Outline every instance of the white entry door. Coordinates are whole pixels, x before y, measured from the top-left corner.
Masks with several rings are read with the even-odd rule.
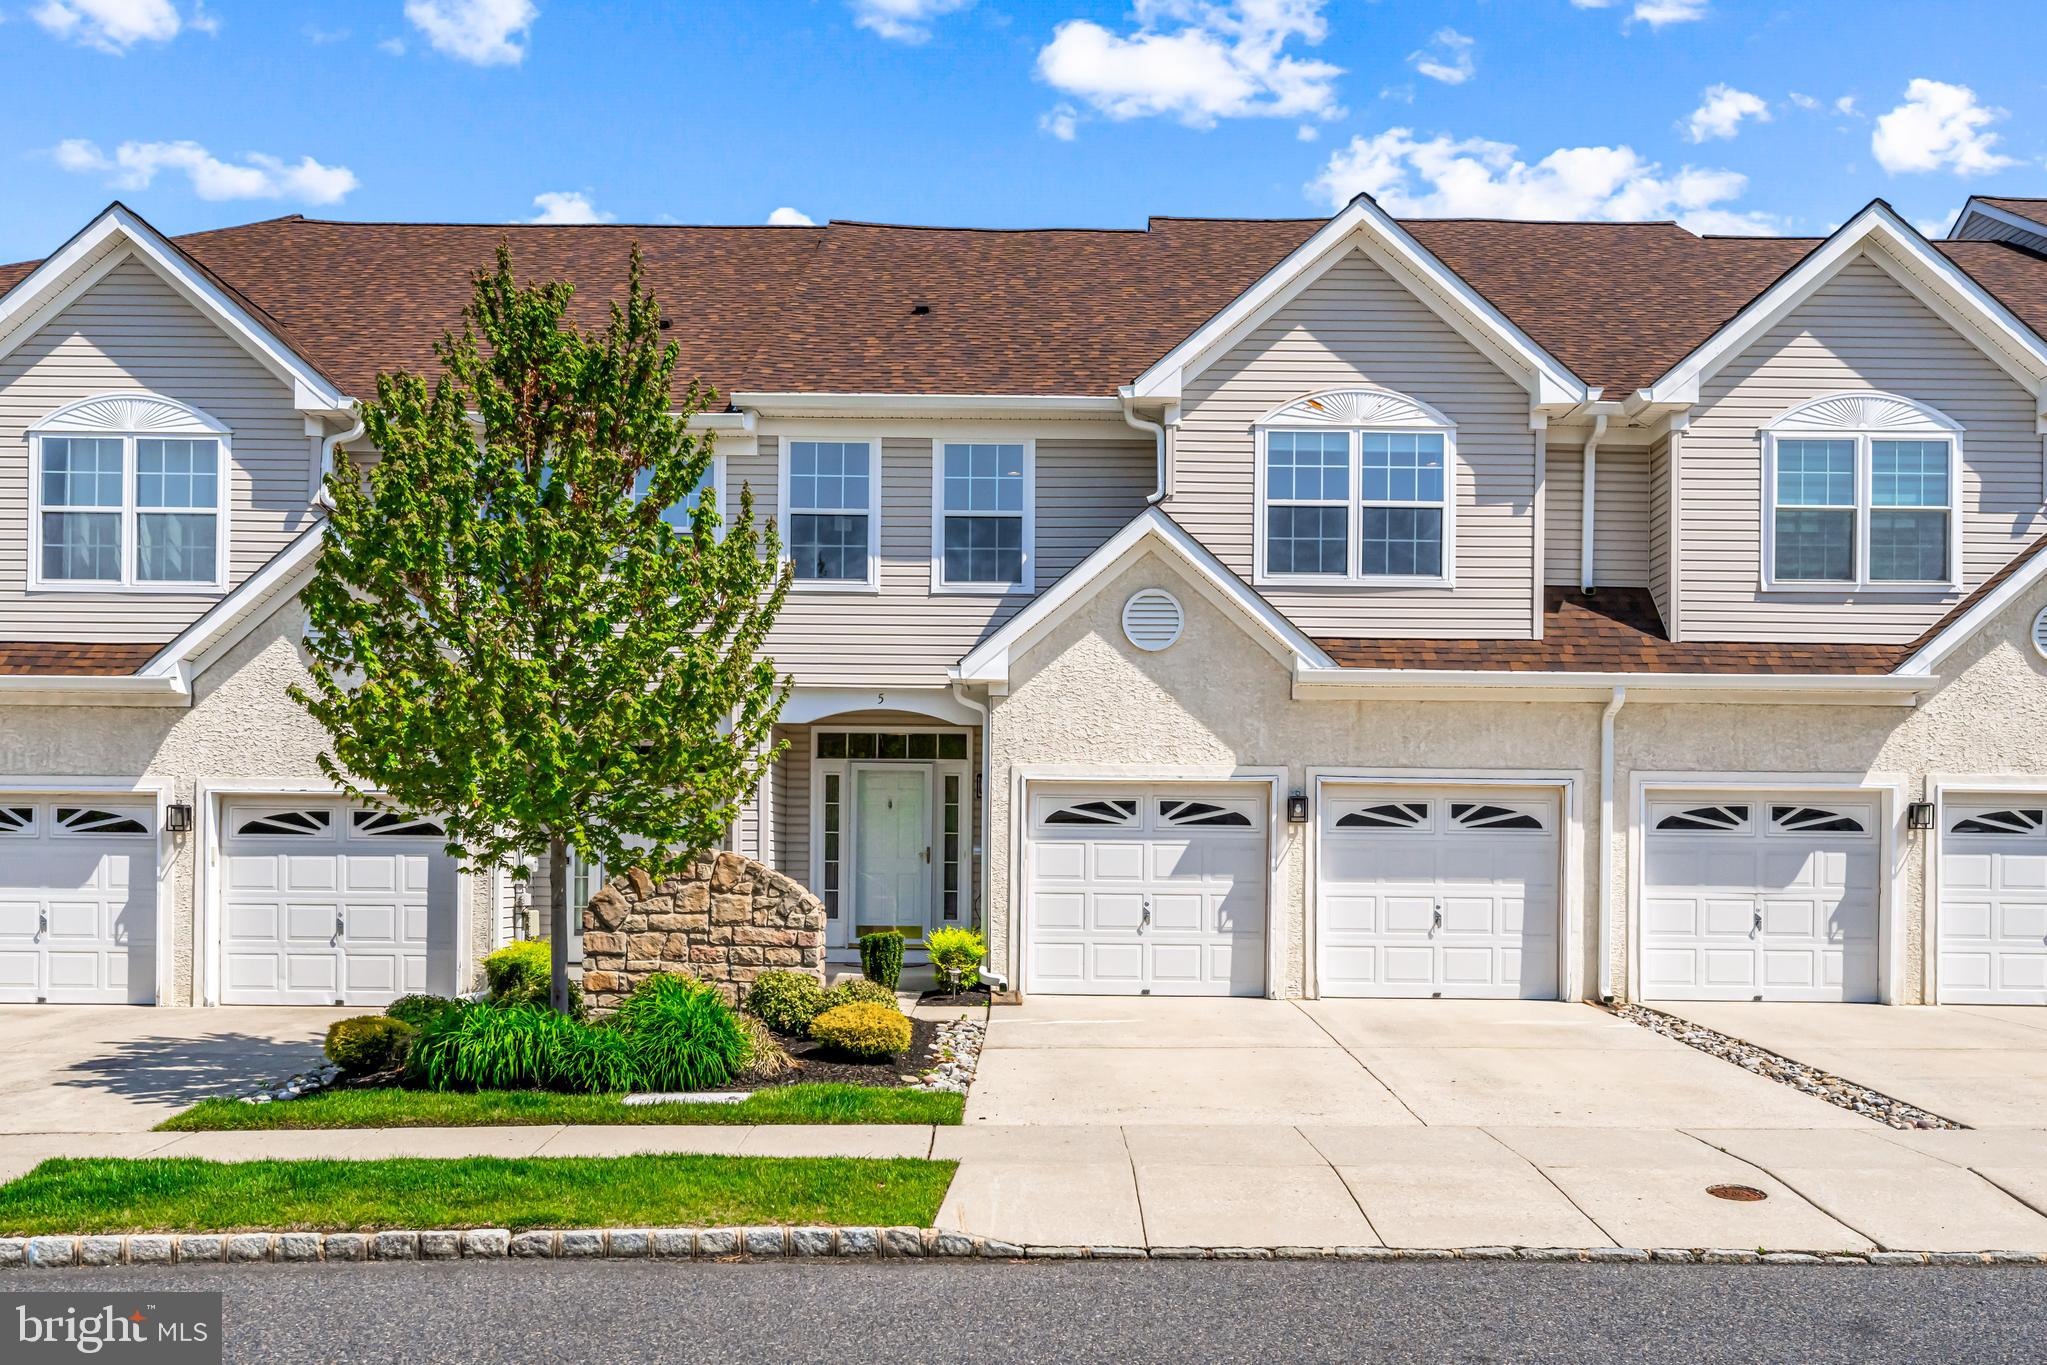
[[[1746,795],[1654,800],[1649,806],[1642,885],[1641,998],[1654,999],[1875,1002],[1879,997],[1879,907],[1876,803],[1868,799]]]
[[[157,935],[157,852],[154,808],[76,796],[43,800],[0,796],[0,1003],[150,1003],[155,1000]]]
[[[854,823],[855,934],[902,925],[913,940],[921,940],[928,925],[932,878],[931,772],[927,766],[895,765],[853,766],[852,780],[856,804]]]
[[[2008,797],[1948,804],[1945,812],[1940,872],[1938,997],[1942,1003],[2047,1005],[2047,800]]]
[[[383,1005],[406,993],[454,994],[458,867],[443,851],[444,831],[432,821],[365,809],[337,800],[233,804],[226,810],[223,845],[221,1004]]]
[[[1026,992],[1091,995],[1264,995],[1266,988],[1265,959],[1267,860],[1264,792],[1242,786],[1222,789],[1155,785],[1032,786],[1026,852]]]
[[[1551,792],[1529,793],[1519,789],[1329,786],[1321,799],[1320,866],[1315,914],[1318,931],[1318,989],[1323,996],[1556,999],[1560,992],[1559,911],[1559,797]]]

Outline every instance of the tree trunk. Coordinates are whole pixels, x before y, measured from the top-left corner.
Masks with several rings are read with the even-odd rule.
[[[557,1013],[567,1014],[571,1011],[569,974],[570,922],[570,898],[568,845],[561,838],[550,838],[547,852],[550,899],[548,918],[551,959],[550,1005]]]

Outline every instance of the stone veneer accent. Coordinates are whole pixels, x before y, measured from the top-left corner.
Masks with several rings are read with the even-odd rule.
[[[611,878],[583,910],[584,994],[593,1011],[613,1009],[645,976],[662,970],[692,975],[719,985],[736,1001],[761,972],[773,969],[806,971],[824,980],[825,911],[822,902],[805,887],[765,865],[735,853],[724,852],[697,857],[679,874],[657,883],[637,868]]]

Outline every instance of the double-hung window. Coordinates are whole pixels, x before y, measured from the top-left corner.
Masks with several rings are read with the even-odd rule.
[[[1874,394],[1833,396],[1803,404],[1764,431],[1766,493],[1764,587],[1786,589],[1914,587],[1945,591],[1954,588],[1958,572],[1955,496],[1962,429],[1943,416],[1909,400]]]
[[[714,458],[707,462],[697,481],[683,499],[662,509],[662,518],[679,531],[687,534],[693,526],[693,514],[700,504],[706,491],[714,491],[721,515],[725,512],[723,493],[719,480],[719,461]],[[651,489],[653,474],[652,469],[643,469],[635,476],[632,492],[634,499],[644,499]]]
[[[942,591],[998,592],[1029,591],[1033,586],[1034,453],[1031,442],[961,442],[935,441],[936,502],[933,588]]]
[[[1453,562],[1454,430],[1438,413],[1415,401],[1383,390],[1353,390],[1314,395],[1280,410],[1257,426],[1259,455],[1257,581],[1281,584],[1448,585]]]
[[[150,395],[113,395],[70,405],[31,428],[32,490],[32,586],[51,588],[219,589],[225,586],[227,443],[224,428],[178,404]],[[118,428],[133,422],[151,435]]]
[[[787,512],[786,537],[795,579],[799,585],[867,589],[877,586],[879,495],[878,443],[865,441],[786,440],[784,503]]]

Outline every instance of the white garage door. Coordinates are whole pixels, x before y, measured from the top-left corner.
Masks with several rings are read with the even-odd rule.
[[[1947,804],[1940,871],[1939,944],[1939,996],[1942,1003],[2047,1005],[2047,802],[2006,799]]]
[[[1330,787],[1322,795],[1317,903],[1319,992],[1325,996],[1555,999],[1560,994],[1558,797],[1488,789]]]
[[[1873,1002],[1878,999],[1879,905],[1876,807],[1874,801],[1747,795],[1739,797],[1657,800],[1650,803],[1643,880],[1641,997],[1651,999]]]
[[[454,993],[457,866],[443,851],[443,830],[431,821],[355,807],[341,801],[295,801],[288,804],[235,804],[226,809],[222,855],[222,1004],[382,1005],[413,992]]]
[[[1024,990],[1052,994],[1133,995],[1262,995],[1265,991],[1266,849],[1264,795],[1245,789],[1097,785],[1031,787],[1027,857],[1027,967]]]
[[[154,808],[73,797],[49,800],[0,797],[0,1003],[152,1003],[156,996],[157,863]]]

